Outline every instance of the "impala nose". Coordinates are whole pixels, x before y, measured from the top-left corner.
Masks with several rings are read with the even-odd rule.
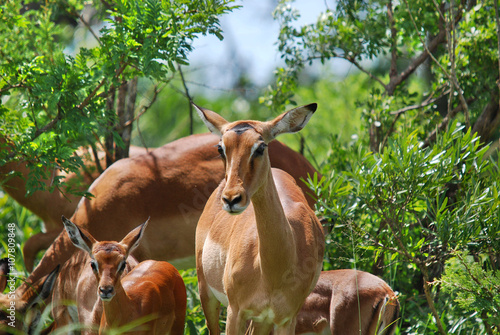
[[[100,296],[102,300],[110,300],[114,295],[114,287],[112,286],[100,286],[99,289],[99,296]]]
[[[240,193],[237,195],[232,197],[223,195],[222,198],[224,205],[224,209],[230,213],[238,213],[242,210],[239,205],[242,201],[242,197]]]
[[[237,195],[231,199],[227,198],[228,197],[223,196],[223,201],[231,208],[235,205],[239,203],[242,199],[241,195]]]

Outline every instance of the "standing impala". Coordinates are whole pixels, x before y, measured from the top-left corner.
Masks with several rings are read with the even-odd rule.
[[[130,253],[138,246],[148,221],[127,234],[120,242],[99,242],[88,233],[80,229],[69,220],[63,217],[63,223],[67,232],[75,246],[87,252],[91,259],[90,264],[97,281],[97,292],[103,308],[102,317],[100,306],[96,305],[93,320],[100,321],[99,334],[111,327],[119,327],[142,318],[149,318],[148,322],[137,327],[132,330],[133,334],[155,334],[182,335],[184,331],[184,324],[186,308],[186,292],[183,280],[177,270],[169,263],[161,261],[144,261],[140,263],[121,279],[126,266],[126,261]]]
[[[290,110],[269,122],[250,121],[228,122],[219,115],[209,110],[196,107],[198,113],[211,132],[222,136],[218,148],[225,165],[225,178],[210,197],[200,218],[196,232],[196,263],[201,301],[210,334],[220,334],[218,321],[220,302],[228,306],[227,314],[226,335],[243,334],[247,331],[254,334],[268,334],[274,330],[276,334],[293,334],[296,321],[296,316],[304,301],[315,285],[321,270],[324,246],[324,238],[320,223],[307,203],[303,193],[291,176],[279,169],[271,169],[267,146],[278,134],[296,132],[303,128],[316,109],[316,103]]]
[[[392,335],[395,330],[399,312],[399,303],[396,295],[385,281],[367,272],[346,269],[342,270],[322,271],[314,289],[307,298],[297,317],[296,334],[362,335]]]

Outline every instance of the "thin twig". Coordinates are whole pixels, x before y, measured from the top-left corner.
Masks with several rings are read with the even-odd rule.
[[[166,85],[166,83],[164,83],[160,86],[156,85],[155,84],[153,92],[153,96],[150,101],[150,103],[146,105],[142,105],[139,110],[140,110],[135,117],[131,120],[127,121],[124,125],[126,127],[136,121],[151,108],[154,103],[157,99],[158,95],[163,89]]]
[[[62,111],[60,106],[58,103],[57,108],[58,106],[58,112],[55,118],[53,119],[42,128],[36,130],[34,135],[31,139],[31,141],[33,141],[42,134],[48,131],[54,127],[62,118]]]
[[[395,125],[401,114],[396,114],[396,115],[393,120],[389,129],[386,133],[379,147],[380,152],[382,153],[385,146],[387,142],[389,137],[392,133],[395,127]]]
[[[189,93],[188,87],[187,87],[185,79],[180,64],[177,64],[179,73],[181,78],[182,83],[185,91],[185,94],[189,101],[189,107],[190,127],[190,134],[193,134],[193,127],[194,123],[193,114],[193,106],[192,104],[193,100]]]
[[[0,95],[1,95],[5,92],[9,91],[9,90],[17,88],[20,88],[25,87],[20,83],[12,85],[10,85],[6,86],[1,89],[0,90]],[[5,81],[7,82],[6,79]]]
[[[448,124],[450,120],[451,120],[463,109],[462,105],[458,105],[460,106],[455,107],[442,121],[436,128],[437,129],[433,130],[423,143],[424,148],[430,145],[436,138],[438,131],[444,130]],[[476,100],[475,98],[469,98],[467,103],[470,103]]]
[[[449,94],[450,90],[448,90],[438,97],[434,98],[432,98],[433,94],[432,94],[425,100],[421,103],[417,105],[413,105],[402,108],[396,111],[390,112],[390,114],[395,115],[402,114],[408,111],[421,108],[426,107],[433,104],[438,100],[442,98],[444,95]]]
[[[409,16],[415,29],[417,33],[417,35],[420,41],[428,55],[439,68],[449,77],[449,74],[434,56],[429,49],[427,45],[419,32],[420,32],[420,30],[416,23],[411,11],[407,0],[404,0],[404,1],[406,5]],[[440,33],[446,34],[447,33],[446,28],[444,31],[440,31]]]
[[[92,28],[89,23],[84,20],[83,15],[82,13],[79,17],[80,20],[86,27],[91,33],[95,39],[96,39],[100,46],[101,45],[102,47],[102,43],[100,39],[93,29]]]
[[[82,103],[77,106],[77,109],[81,110],[89,104],[91,100],[95,97],[100,88],[107,82],[107,78],[103,78],[101,81],[94,89],[84,100]],[[114,78],[118,78],[123,72],[129,64],[127,63],[123,63],[123,65],[119,68],[114,76]],[[104,92],[98,95],[99,97],[106,96],[108,92]],[[110,91],[115,88],[114,87],[113,85],[110,89]]]
[[[98,152],[96,148],[95,144],[91,143],[93,144],[90,144],[92,152],[92,154],[94,158],[94,163],[99,174],[100,174],[104,171],[100,163],[100,158],[99,160]]]
[[[355,66],[361,71],[366,74],[372,79],[378,82],[387,90],[387,85],[379,78],[367,70],[362,67],[355,59],[354,57],[348,56],[346,57],[339,57],[345,59],[351,63]]]
[[[448,107],[448,112],[451,112],[452,102],[454,87],[455,87],[459,97],[459,100],[462,105],[462,109],[464,113],[467,127],[470,127],[469,115],[469,111],[467,103],[463,95],[462,90],[457,78],[455,69],[456,67],[455,54],[456,52],[455,23],[458,22],[456,18],[461,17],[461,11],[459,10],[456,17],[453,12],[454,4],[453,0],[451,0],[450,9],[450,19],[446,20],[444,15],[442,13],[438,3],[434,0],[432,0],[442,20],[446,21],[446,31],[448,42],[449,50],[449,56],[451,64],[451,72],[446,71],[437,61],[435,61],[439,66],[443,72],[448,78],[450,82],[450,87],[451,89],[449,102]],[[415,28],[417,29],[416,25],[412,18]]]

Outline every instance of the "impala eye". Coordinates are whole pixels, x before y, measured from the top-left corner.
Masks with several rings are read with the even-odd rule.
[[[93,271],[96,273],[98,272],[98,266],[95,260],[91,260],[90,264]]]
[[[219,153],[224,160],[225,157],[224,150],[220,144],[218,144],[217,147],[217,149]]]
[[[261,143],[259,146],[259,147],[256,148],[254,152],[254,156],[261,156],[263,155],[265,150],[267,146],[265,143]]]

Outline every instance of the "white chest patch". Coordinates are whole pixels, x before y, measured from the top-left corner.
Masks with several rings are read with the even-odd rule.
[[[207,237],[203,246],[202,259],[202,264],[206,281],[211,291],[214,295],[223,305],[228,306],[228,299],[225,293],[223,281],[224,270],[226,263],[226,251],[209,237]]]

